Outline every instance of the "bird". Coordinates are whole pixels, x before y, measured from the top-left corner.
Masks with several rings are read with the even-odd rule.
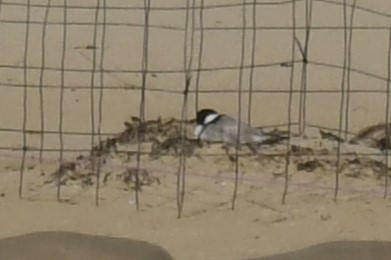
[[[254,151],[255,147],[273,137],[273,136],[265,133],[260,129],[254,128],[227,115],[218,113],[216,110],[209,108],[204,108],[196,112],[196,120],[197,126],[195,127],[194,134],[196,138],[201,141],[214,142],[221,142],[226,145],[235,147],[240,151],[241,145],[245,145]],[[240,126],[240,133],[238,137],[238,126]]]

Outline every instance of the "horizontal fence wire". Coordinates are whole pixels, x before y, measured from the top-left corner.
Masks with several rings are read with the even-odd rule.
[[[258,1],[254,3],[250,2],[243,3],[243,2],[227,4],[196,5],[191,7],[187,7],[186,5],[180,6],[165,7],[161,6],[152,6],[150,10],[153,11],[182,11],[188,9],[200,9],[209,10],[216,9],[239,8],[244,5],[251,6],[255,5],[258,6],[273,6],[290,5],[294,2],[297,3],[304,2],[305,0],[284,0],[282,1]],[[365,11],[365,12],[377,15],[377,16],[387,18],[391,18],[391,14],[384,12],[361,6],[357,6],[357,10]],[[107,10],[133,10],[144,11],[144,6],[105,6],[104,8]],[[70,5],[66,6],[67,9],[88,10],[95,10],[97,6]],[[313,2],[327,3],[325,4],[340,6],[344,4],[340,1],[332,0],[313,0]],[[25,7],[28,5],[24,3],[18,3],[7,1],[1,1],[2,6],[8,6]],[[47,5],[43,4],[34,4],[30,3],[29,6],[36,8],[46,8]],[[52,4],[50,7],[54,9],[57,8],[61,9],[65,7],[63,4]],[[346,4],[347,7],[352,7],[352,4]]]
[[[65,148],[61,150],[57,148],[45,148],[44,151],[47,152],[52,152],[57,153],[61,151],[65,153],[75,154],[82,153],[90,153],[92,149],[74,148]],[[340,152],[340,156],[353,156],[364,157],[369,156],[380,157],[384,157],[384,152]],[[226,153],[220,152],[203,152],[201,153],[194,153],[195,156],[199,155],[215,157],[220,157]],[[119,149],[115,152],[118,154],[131,154],[135,155],[139,152],[137,149],[133,149],[121,150]],[[0,151],[18,152],[23,151],[23,148],[0,147]],[[259,155],[266,155],[270,157],[285,157],[287,153],[264,153],[260,152]],[[316,155],[323,157],[336,157],[338,152],[329,152],[328,154]],[[39,152],[40,148],[28,147],[24,150],[31,152]],[[248,152],[244,152],[239,155],[242,156],[254,156],[254,153]],[[303,157],[303,154],[295,154],[291,153],[289,157]],[[148,151],[140,151],[140,154],[145,155],[149,155],[152,154]],[[160,155],[163,157],[172,157],[172,155]]]

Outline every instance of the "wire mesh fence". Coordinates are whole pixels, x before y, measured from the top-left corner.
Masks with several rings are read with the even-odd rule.
[[[253,126],[284,128],[291,136],[305,137],[310,129],[314,127],[334,132],[336,138],[346,140],[364,127],[381,122],[385,123],[385,136],[388,136],[390,92],[391,13],[389,4],[341,0],[290,0],[282,1],[238,0],[207,2],[200,0],[154,2],[149,0],[127,2],[111,0],[80,1],[27,0],[23,1],[0,1],[0,27],[5,37],[0,44],[3,59],[0,63],[1,108],[0,149],[21,155],[19,190],[19,196],[23,197],[26,155],[39,153],[39,163],[44,164],[45,156],[55,153],[60,169],[67,154],[91,153],[91,169],[96,177],[95,204],[99,204],[102,156],[94,154],[97,145],[118,134],[120,124],[130,116],[137,116],[139,121],[135,137],[137,145],[133,152],[136,157],[135,192],[136,206],[139,207],[139,173],[145,151],[142,146],[144,125],[151,118],[172,116],[180,119],[180,141],[182,149],[190,133],[186,125],[202,107],[213,107]],[[186,192],[187,155],[181,152],[177,162],[177,198],[178,218],[182,213]],[[287,139],[285,152],[273,155],[284,157],[284,184],[282,198],[284,204],[289,190],[289,166],[293,157],[298,156],[292,149],[291,139]],[[337,142],[336,151],[327,155],[336,157],[334,199],[338,197],[341,157],[345,155],[341,142]],[[235,208],[240,175],[240,153],[236,150],[234,185],[231,207]],[[375,154],[385,158],[385,176],[388,176],[388,148]],[[57,199],[61,200],[61,177],[58,173],[57,186]],[[385,177],[384,196],[387,196],[388,177]],[[370,156],[362,152],[359,156]]]

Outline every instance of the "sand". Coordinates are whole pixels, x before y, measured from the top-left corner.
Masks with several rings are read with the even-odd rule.
[[[102,48],[102,27],[98,27],[96,49],[87,47],[93,45],[95,11],[96,1],[83,1],[84,9],[73,8],[81,2],[68,0],[66,50],[63,54],[63,1],[52,1],[46,29],[45,50],[42,57],[42,33],[47,1],[35,0],[31,9],[27,54],[25,58],[26,15],[25,1],[2,1],[0,15],[0,33],[7,36],[0,44],[0,86],[0,149],[0,239],[42,231],[64,231],[145,241],[164,248],[175,259],[247,259],[292,251],[323,242],[345,240],[390,241],[389,218],[391,207],[389,199],[383,199],[384,179],[378,166],[368,163],[367,156],[351,157],[343,159],[339,200],[333,203],[336,142],[322,141],[331,154],[322,157],[317,154],[304,154],[293,157],[289,170],[290,184],[286,205],[281,205],[285,165],[284,156],[242,158],[239,187],[235,210],[231,211],[231,199],[234,187],[234,167],[219,146],[198,150],[187,161],[186,195],[182,219],[177,219],[176,187],[179,158],[170,153],[154,159],[146,155],[141,157],[141,165],[148,173],[140,194],[140,210],[136,211],[134,189],[124,182],[123,172],[136,164],[135,155],[112,157],[102,172],[108,176],[108,182],[101,185],[99,207],[95,206],[95,177],[87,176],[87,182],[69,181],[62,189],[62,203],[56,202],[56,183],[46,183],[59,166],[60,128],[63,132],[64,161],[73,162],[80,155],[86,156],[99,139],[91,140],[90,133],[97,132],[100,115],[102,139],[114,136],[124,130],[123,122],[139,115],[141,74],[135,72],[141,70],[144,13],[142,9],[120,9],[115,7],[143,7],[143,1],[108,1],[107,22],[103,64],[100,59]],[[384,121],[388,50],[390,1],[359,0],[355,9],[350,78],[351,90],[348,122],[348,131],[355,133],[364,127]],[[284,125],[279,129],[286,130],[291,67],[285,65],[291,60],[292,21],[290,4],[277,5],[259,5],[257,9],[257,25],[265,28],[257,31],[254,61],[259,67],[254,69],[252,106],[248,106],[248,94],[243,94],[242,120],[248,121],[248,107],[252,111],[251,124],[261,126]],[[344,31],[339,29],[343,24],[343,1],[314,1],[312,25],[308,57],[306,124],[308,139],[295,139],[303,148],[308,140],[312,149],[321,148],[318,129],[308,127],[312,125],[336,129],[339,125],[340,97],[342,70],[321,65],[326,64],[342,66]],[[237,116],[241,40],[242,10],[238,0],[218,0],[212,4],[233,4],[225,8],[214,7],[204,10],[204,42],[199,87],[199,107],[212,107],[226,114]],[[169,0],[162,2],[152,1],[152,7],[161,9],[151,11],[150,18],[149,58],[145,110],[146,119],[180,117],[185,83],[183,57],[185,9],[168,10],[164,8],[184,6],[183,1]],[[39,88],[42,84],[44,134],[43,165],[38,162],[38,152],[28,151],[23,183],[23,199],[18,198],[18,192],[23,142],[22,128],[25,117],[27,134],[26,146],[32,150],[40,150],[41,105]],[[201,35],[196,29],[190,90],[195,91]],[[297,1],[297,38],[304,45],[305,1]],[[246,32],[245,65],[251,65],[252,29]],[[292,102],[292,122],[299,122],[299,93],[295,92]],[[303,65],[299,62],[295,68],[293,89],[299,91]],[[321,165],[311,170],[298,170],[298,165],[317,159]],[[195,115],[195,95],[191,92],[188,103],[189,119]],[[243,69],[243,89],[250,88],[250,69]],[[283,144],[278,147],[264,147],[262,155],[285,150]],[[65,55],[64,85],[62,89],[61,58]],[[247,24],[252,25],[252,7],[247,6]],[[200,26],[199,9],[195,13],[195,28]],[[99,102],[101,84],[105,87],[100,111]],[[96,74],[92,74],[94,53],[97,57]],[[230,90],[232,93],[208,93],[212,90]],[[100,76],[101,65],[106,70],[102,83]],[[302,59],[296,46],[295,60]],[[143,148],[146,152],[152,146],[148,142]],[[371,149],[360,147],[361,151],[373,153]],[[22,112],[26,94],[26,115]],[[23,69],[25,62],[28,66],[26,78]],[[43,58],[47,69],[41,72]],[[356,147],[344,146],[345,152]],[[30,86],[24,94],[24,83]],[[349,21],[352,8],[347,8]],[[234,27],[225,31],[219,27]],[[158,92],[159,89],[177,93]],[[209,152],[218,156],[205,156]],[[91,83],[96,89],[91,93]],[[61,93],[64,101],[60,107]],[[297,134],[295,126],[291,132]]]
[[[28,159],[23,190],[24,199],[19,199],[17,194],[19,161],[8,160],[7,168],[1,176],[1,192],[0,215],[2,231],[1,236],[6,237],[39,231],[68,231],[146,241],[162,247],[170,253],[174,259],[249,259],[299,249],[322,242],[345,240],[377,240],[386,241],[391,239],[388,227],[388,217],[391,207],[388,199],[382,199],[384,179],[376,177],[378,173],[375,168],[365,166],[364,161],[358,175],[354,175],[354,163],[342,172],[338,202],[333,202],[334,168],[318,155],[320,166],[308,171],[296,169],[302,159],[294,160],[291,165],[289,191],[285,205],[281,205],[283,182],[283,158],[271,160],[263,154],[263,160],[253,156],[241,158],[242,163],[236,209],[231,211],[231,199],[234,186],[233,165],[225,155],[211,157],[192,157],[187,159],[186,195],[182,218],[177,220],[176,195],[176,177],[178,157],[163,155],[160,159],[142,158],[142,168],[147,170],[150,177],[155,177],[159,180],[143,185],[140,194],[140,210],[136,211],[134,190],[115,175],[111,175],[106,184],[101,184],[99,206],[95,207],[95,177],[92,175],[92,185],[82,184],[81,179],[69,180],[61,191],[62,203],[56,201],[56,183],[44,184],[59,165],[56,161],[46,163],[47,170],[42,177],[40,167]],[[284,147],[284,145],[265,147],[264,152]],[[127,167],[116,167],[112,172],[118,174]],[[218,151],[220,147],[209,147],[205,152]],[[135,157],[131,156],[128,166],[135,165]],[[104,165],[101,174],[105,175],[106,169]],[[312,155],[307,155],[310,162]]]

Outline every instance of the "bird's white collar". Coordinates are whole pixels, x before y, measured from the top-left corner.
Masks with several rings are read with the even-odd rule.
[[[203,124],[206,125],[208,124],[217,118],[219,116],[216,112],[216,114],[211,114],[205,117]]]

